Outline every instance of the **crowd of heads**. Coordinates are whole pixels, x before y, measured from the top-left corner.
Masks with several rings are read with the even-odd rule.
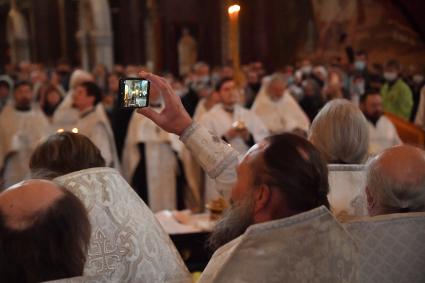
[[[331,208],[327,197],[329,190],[327,163],[360,164],[366,162],[369,134],[366,119],[376,122],[383,113],[378,87],[402,77],[411,84],[424,84],[423,74],[418,71],[410,73],[394,60],[388,61],[384,66],[378,65],[368,68],[368,58],[366,52],[357,52],[352,63],[344,64],[337,59],[327,65],[315,64],[308,60],[303,60],[293,66],[287,66],[268,78],[267,92],[272,100],[279,100],[287,89],[301,103],[317,102],[308,115],[313,121],[307,139],[291,133],[286,133],[270,136],[250,149],[237,168],[237,181],[233,188],[230,206],[223,218],[219,221],[209,241],[210,247],[215,249],[242,234],[250,225],[291,216],[321,206]],[[84,206],[72,193],[49,181],[34,180],[19,184],[17,188],[6,191],[0,195],[0,266],[4,278],[9,279],[19,273],[23,282],[56,279],[60,273],[62,277],[81,275],[85,261],[90,234],[90,226]],[[74,95],[74,106],[81,111],[102,102],[107,110],[116,103],[119,78],[135,76],[144,67],[130,66],[115,66],[109,74],[104,66],[97,66],[91,74],[80,70],[73,72],[69,65],[61,63],[53,71],[36,64],[20,64],[16,69],[8,68],[6,76],[0,77],[0,100],[12,93],[17,109],[26,110],[36,101],[47,116],[51,116],[62,100],[65,92],[72,88]],[[369,214],[374,215],[402,212],[425,211],[425,153],[420,149],[408,146],[402,146],[390,149],[368,162],[367,185],[366,189]],[[257,62],[242,67],[242,81],[235,80],[236,71],[230,66],[211,68],[206,64],[201,62],[195,65],[190,73],[178,78],[168,73],[165,77],[177,94],[183,97],[191,92],[200,97],[211,97],[215,94],[219,102],[230,109],[237,102],[250,108],[266,74],[263,64]],[[105,166],[105,162],[96,146],[86,137],[78,134],[66,132],[54,134],[38,146],[31,158],[30,167],[33,177],[49,179],[83,169]],[[27,269],[29,263],[42,262],[43,266],[32,265]],[[47,241],[42,236],[47,234],[53,236]]]

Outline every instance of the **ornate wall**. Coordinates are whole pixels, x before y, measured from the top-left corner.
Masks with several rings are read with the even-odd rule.
[[[198,58],[212,65],[220,65],[228,59],[227,48],[227,6],[233,0],[38,0],[17,0],[17,6],[27,22],[30,57],[31,61],[54,65],[61,57],[71,61],[73,65],[93,66],[96,62],[130,64],[145,64],[150,61],[157,71],[166,70],[177,73],[178,67],[177,44],[183,28],[188,28],[198,44]],[[425,64],[425,19],[422,14],[425,4],[423,0],[296,0],[291,1],[271,0],[238,0],[241,6],[240,19],[240,47],[242,64],[257,60],[263,61],[270,71],[306,57],[319,61],[326,61],[335,56],[345,57],[345,48],[350,45],[355,49],[369,50],[371,61],[382,62],[391,57],[395,57],[406,63],[412,62]],[[11,60],[12,51],[7,39],[6,27],[10,1],[0,0],[0,67]],[[78,7],[83,3],[92,3],[82,13]],[[84,16],[89,10],[93,10],[91,14]],[[93,8],[94,1],[97,8]]]

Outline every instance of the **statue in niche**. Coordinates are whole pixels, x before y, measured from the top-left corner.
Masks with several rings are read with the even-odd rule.
[[[182,30],[182,35],[178,43],[178,49],[179,71],[179,75],[183,76],[189,73],[192,67],[197,61],[197,42],[190,34],[189,30],[186,28]]]

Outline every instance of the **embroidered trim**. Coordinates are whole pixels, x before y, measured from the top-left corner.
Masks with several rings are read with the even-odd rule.
[[[188,142],[187,141],[200,126],[198,123],[194,122],[190,125],[190,126],[185,129],[182,134],[181,134],[179,139],[184,143]]]
[[[236,151],[232,151],[226,150],[223,153],[224,157],[218,164],[217,166],[209,171],[208,174],[211,178],[215,178],[219,175],[227,168],[230,163],[236,159],[238,159],[238,154]],[[230,144],[229,147],[231,147]],[[223,145],[225,144],[224,142]]]

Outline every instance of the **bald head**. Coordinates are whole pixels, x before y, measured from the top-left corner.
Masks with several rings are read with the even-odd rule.
[[[63,189],[51,181],[43,180],[29,180],[20,183],[10,188],[1,194],[0,195],[0,209],[5,217],[6,219],[6,225],[14,229],[24,229],[31,225],[32,222],[37,214],[42,212],[52,205],[57,200],[64,195]]]
[[[0,273],[4,282],[39,282],[82,275],[91,233],[91,228],[86,209],[79,199],[69,191],[50,181],[34,179],[22,182],[12,187],[0,194]]]
[[[404,145],[390,148],[372,160],[368,166],[367,183],[367,192],[369,208],[369,214],[374,215],[404,212],[414,212],[425,211],[425,152],[418,148]]]

